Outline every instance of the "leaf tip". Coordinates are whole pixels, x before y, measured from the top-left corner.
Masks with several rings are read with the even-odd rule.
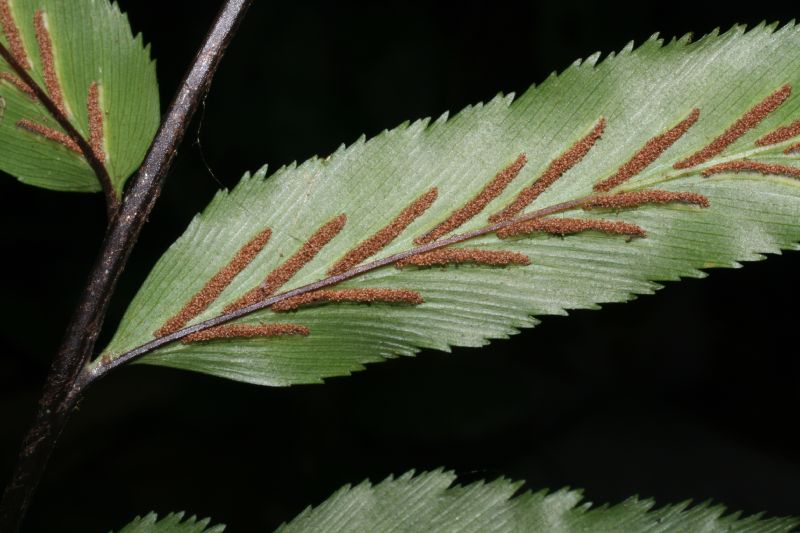
[[[445,111],[434,121],[434,125],[440,125],[446,123],[448,120],[450,115],[450,111]]]
[[[259,180],[264,180],[266,177],[268,173],[268,168],[269,168],[267,164],[265,164],[256,170],[256,172],[252,174],[252,179]]]
[[[585,59],[584,64],[586,66],[591,67],[595,67],[598,61],[601,56],[601,52],[600,51],[596,51]]]
[[[693,32],[687,32],[677,39],[676,43],[680,45],[688,45],[692,43],[694,36]]]
[[[633,51],[635,44],[636,43],[632,40],[631,40],[621,49],[619,54],[620,56],[629,54]]]

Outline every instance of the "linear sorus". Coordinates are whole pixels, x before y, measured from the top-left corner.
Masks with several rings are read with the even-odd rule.
[[[765,175],[773,175],[790,177],[800,179],[800,168],[797,168],[785,165],[760,162],[746,159],[717,164],[703,171],[702,175],[707,177],[715,174],[737,172],[748,172],[757,173]]]
[[[273,323],[275,324],[254,325],[238,324],[217,326],[188,335],[182,339],[182,343],[187,344],[198,342],[204,342],[223,339],[238,338],[267,338],[296,335],[303,336],[307,336],[311,333],[308,328],[302,325],[287,323]]]
[[[20,119],[16,124],[18,127],[39,135],[47,139],[57,142],[70,150],[82,156],[83,152],[74,140],[64,133],[51,128],[26,119]]]
[[[788,147],[784,152],[787,155],[795,153],[800,153],[800,142],[798,142]]]
[[[0,72],[0,79],[4,80],[11,84],[19,90],[27,95],[32,99],[36,99],[35,92],[25,83],[17,77],[7,72]]]
[[[272,305],[271,309],[276,312],[283,312],[295,310],[302,306],[317,303],[397,303],[416,305],[425,303],[419,292],[405,289],[368,288],[360,289],[323,289],[285,299]]]
[[[236,276],[240,273],[251,263],[267,244],[271,236],[271,229],[266,228],[239,249],[231,260],[206,283],[203,288],[190,299],[178,313],[165,322],[161,328],[153,334],[157,337],[162,337],[180,329],[208,308],[230,284]]]
[[[31,68],[19,31],[18,27],[13,17],[8,0],[0,0],[0,23],[4,35],[9,45],[11,53],[19,65],[26,70]]]
[[[602,208],[619,209],[633,208],[649,204],[683,203],[696,205],[705,208],[710,206],[708,198],[698,193],[686,192],[678,192],[659,190],[645,190],[641,191],[626,192],[610,195],[601,195],[592,197],[581,206],[585,209]]]
[[[750,130],[759,125],[769,114],[780,106],[790,95],[792,88],[787,83],[757,104],[738,119],[723,133],[706,146],[685,159],[673,164],[674,168],[678,169],[691,168],[708,160],[720,153]]]
[[[497,236],[502,239],[523,234],[529,234],[538,232],[564,236],[589,231],[595,231],[608,234],[619,235],[625,235],[633,237],[645,237],[646,233],[644,229],[636,225],[624,222],[595,219],[555,218],[539,218],[525,221],[505,227],[497,231]]]
[[[257,302],[271,295],[287,282],[304,266],[314,258],[325,245],[341,232],[347,220],[346,215],[340,214],[322,226],[301,246],[299,250],[283,263],[267,275],[263,283],[251,290],[234,302],[225,307],[225,313],[230,312]]]
[[[482,211],[487,205],[504,191],[507,187],[518,175],[527,162],[527,158],[524,153],[519,155],[515,161],[498,173],[480,192],[433,229],[414,240],[415,244],[425,244],[433,241],[459,227]]]
[[[700,110],[696,108],[687,117],[665,133],[656,136],[651,139],[612,175],[594,186],[594,190],[607,192],[638,174],[653,162],[686,133],[690,127],[696,123],[700,115]]]
[[[416,219],[420,216],[431,206],[438,196],[438,189],[434,187],[415,200],[387,225],[359,244],[339,260],[327,271],[328,275],[336,275],[345,272],[381,250],[391,242]]]
[[[48,30],[43,12],[40,10],[36,10],[34,16],[35,35],[39,46],[45,84],[51,99],[56,106],[63,115],[67,114],[60,83],[56,70],[51,38]]]
[[[530,265],[529,257],[521,253],[516,252],[461,248],[439,249],[409,257],[395,263],[396,268],[402,268],[406,266],[414,266],[423,267],[453,264],[471,263],[479,265],[495,266],[520,265]]]
[[[92,82],[88,91],[87,106],[90,134],[90,145],[94,154],[98,161],[105,162],[106,157],[103,147],[103,115],[100,103],[99,87],[97,82]]]
[[[523,189],[517,196],[512,203],[499,212],[489,217],[489,221],[493,223],[511,219],[534,201],[549,187],[565,173],[581,161],[600,138],[604,131],[606,123],[605,118],[601,117],[593,127],[591,131],[558,157],[552,161],[538,179],[531,185]]]
[[[788,125],[780,127],[758,139],[755,143],[758,146],[765,146],[779,143],[800,135],[800,118]]]

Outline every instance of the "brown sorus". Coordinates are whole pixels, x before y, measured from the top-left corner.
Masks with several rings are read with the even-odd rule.
[[[36,10],[34,16],[34,22],[36,38],[39,46],[45,84],[50,98],[62,114],[66,116],[67,113],[59,80],[55,65],[51,38],[44,19],[44,13],[40,10]]]
[[[240,338],[266,338],[295,335],[308,336],[310,332],[308,328],[302,325],[287,323],[276,323],[274,324],[254,325],[238,324],[217,326],[188,335],[182,339],[182,343],[187,344],[198,342],[204,342],[223,339]]]
[[[705,208],[710,206],[708,198],[698,193],[665,191],[656,189],[621,193],[610,195],[595,196],[583,204],[583,208],[588,210],[594,208],[622,209],[638,207],[644,205],[653,204],[683,203],[696,205]]]
[[[530,260],[526,255],[516,252],[461,248],[449,248],[447,249],[440,249],[412,256],[397,262],[395,266],[399,268],[411,265],[421,267],[454,264],[469,263],[492,266],[505,266],[513,264],[522,265],[530,265]]]
[[[434,187],[415,200],[387,225],[368,238],[363,241],[345,255],[327,271],[328,275],[335,275],[343,273],[377,253],[390,243],[415,220],[420,216],[431,206],[438,196],[438,189]]]
[[[424,244],[432,242],[456,229],[480,213],[487,205],[504,191],[507,187],[518,175],[527,162],[527,156],[523,153],[518,156],[516,160],[497,174],[480,192],[433,229],[415,240],[415,244]]]
[[[32,67],[29,60],[16,23],[10,10],[9,0],[0,0],[0,24],[10,48],[11,53],[22,68],[27,70]]]
[[[617,235],[625,235],[635,237],[645,237],[646,233],[644,229],[636,225],[624,222],[595,219],[555,218],[538,218],[517,223],[497,231],[498,237],[502,239],[518,235],[540,232],[556,235],[568,235],[591,231]]]
[[[78,154],[83,156],[83,152],[74,140],[64,133],[51,128],[26,119],[21,119],[15,124],[19,127],[26,130],[58,143]]]
[[[271,309],[276,312],[283,312],[295,310],[301,306],[323,302],[342,303],[346,302],[359,303],[401,303],[413,305],[418,305],[425,302],[419,292],[405,289],[368,288],[362,289],[352,289],[326,289],[315,291],[289,298],[274,304]]]
[[[652,163],[685,134],[697,121],[700,115],[700,110],[696,108],[687,117],[665,133],[656,136],[651,139],[612,175],[594,186],[594,191],[608,191],[628,180],[639,173]]]
[[[800,118],[788,125],[780,127],[758,139],[755,143],[758,146],[765,146],[779,143],[800,135]]]
[[[36,99],[36,95],[34,91],[25,83],[17,77],[7,72],[0,72],[0,79],[7,81],[19,90],[27,95],[32,99]]]
[[[155,337],[162,337],[180,329],[208,308],[230,284],[236,276],[240,273],[251,263],[267,244],[271,236],[272,230],[268,228],[262,231],[239,249],[231,260],[205,284],[203,288],[192,297],[177,314],[168,320],[160,329],[155,332]]]
[[[340,214],[322,226],[303,244],[297,252],[270,273],[262,284],[256,287],[225,308],[226,313],[255,303],[273,294],[288,281],[304,266],[314,258],[323,247],[342,231],[347,219],[346,215]]]
[[[87,106],[90,134],[90,145],[95,156],[101,163],[106,161],[106,156],[103,147],[104,142],[103,119],[103,115],[100,102],[99,86],[97,82],[92,82],[88,91]]]
[[[787,155],[800,152],[800,142],[798,142],[788,147],[784,152]]]
[[[715,174],[731,172],[748,172],[759,173],[765,175],[775,175],[796,178],[800,179],[800,168],[797,168],[785,165],[759,162],[751,160],[744,159],[741,160],[722,163],[712,166],[702,172],[702,175],[707,177]]]
[[[674,168],[678,169],[691,168],[708,160],[720,153],[750,130],[759,125],[769,114],[780,106],[790,95],[792,88],[787,83],[757,104],[736,121],[723,133],[703,148],[690,156],[674,164]]]
[[[511,219],[534,201],[565,173],[581,161],[600,138],[604,131],[606,123],[605,118],[601,117],[589,133],[574,144],[565,152],[551,162],[541,176],[531,185],[523,189],[512,202],[501,211],[491,216],[488,220],[493,223]]]

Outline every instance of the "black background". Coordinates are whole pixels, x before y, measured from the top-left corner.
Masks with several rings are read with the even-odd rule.
[[[540,327],[482,349],[458,349],[451,355],[431,352],[370,367],[351,377],[333,379],[326,385],[271,390],[186,372],[138,366],[115,373],[92,389],[60,442],[27,520],[27,531],[106,531],[148,511],[188,510],[229,524],[231,531],[267,531],[347,482],[442,466],[454,469],[466,480],[504,476],[527,480],[530,488],[581,486],[593,502],[617,502],[634,493],[668,502],[712,499],[749,512],[800,514],[800,440],[796,431],[800,372],[795,343],[799,254],[789,253],[736,270],[718,270],[708,280],[688,280],[636,301],[544,320]],[[403,121],[453,111],[501,92],[520,92],[579,57],[619,49],[632,39],[639,43],[657,30],[670,37],[692,31],[698,36],[718,26],[793,18],[795,11],[763,2],[725,8],[697,3],[642,2],[634,8],[579,1],[540,3],[464,2],[453,4],[385,2],[364,7],[347,2],[265,2],[258,0],[223,64],[209,96],[201,132],[202,150],[216,178],[207,170],[197,146],[186,142],[122,282],[106,326],[110,332],[153,263],[221,184],[230,188],[244,171],[325,154],[365,133],[370,136]],[[104,215],[100,196],[59,194],[27,187],[4,175],[0,181],[3,271],[0,342],[0,481],[8,476],[50,360],[98,247]],[[165,107],[220,1],[124,1],[135,30],[144,32],[156,56]]]

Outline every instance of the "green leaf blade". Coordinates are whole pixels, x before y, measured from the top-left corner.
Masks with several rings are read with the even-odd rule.
[[[304,531],[324,531],[335,533],[370,531],[444,531],[508,533],[522,531],[536,531],[562,533],[593,531],[646,532],[679,531],[688,533],[743,532],[793,532],[800,523],[796,518],[762,518],[758,515],[742,518],[738,514],[727,514],[723,506],[704,504],[692,507],[687,503],[656,508],[653,501],[630,498],[617,505],[596,507],[584,500],[580,492],[564,489],[556,492],[518,493],[521,485],[502,478],[489,482],[478,482],[464,486],[456,485],[456,475],[439,470],[417,474],[410,472],[396,479],[391,477],[376,485],[364,482],[354,487],[345,486],[316,508],[309,507],[294,519],[278,528],[277,533],[288,533]]]
[[[227,306],[258,285],[324,223],[344,212],[347,226],[283,286],[280,293],[323,280],[328,269],[350,250],[391,222],[398,213],[431,187],[438,188],[438,200],[373,258],[383,258],[414,249],[414,239],[432,229],[481,191],[494,176],[524,152],[529,162],[511,185],[455,233],[485,228],[490,215],[503,209],[604,116],[607,125],[602,136],[585,157],[538,197],[526,213],[591,195],[595,184],[611,175],[651,139],[687,117],[693,108],[701,109],[700,120],[644,170],[620,186],[620,190],[660,190],[703,194],[711,203],[707,209],[682,204],[648,205],[622,210],[572,210],[563,216],[628,222],[643,227],[648,237],[632,239],[595,232],[560,237],[544,234],[500,240],[491,232],[452,246],[518,252],[530,257],[530,266],[451,265],[444,268],[377,268],[340,283],[334,288],[389,288],[419,291],[426,302],[421,305],[343,303],[309,306],[285,314],[264,309],[238,320],[238,324],[260,325],[293,322],[309,328],[310,336],[240,339],[168,344],[145,356],[141,362],[193,370],[253,383],[281,386],[313,382],[360,370],[365,364],[414,353],[423,348],[448,350],[453,346],[480,346],[537,324],[540,316],[596,307],[658,290],[659,282],[705,276],[704,268],[735,266],[786,249],[796,249],[800,234],[800,179],[731,172],[702,177],[702,170],[720,162],[750,158],[797,168],[800,156],[782,153],[786,144],[756,148],[754,140],[800,116],[800,30],[793,23],[778,29],[762,26],[746,32],[741,27],[691,43],[685,38],[666,45],[654,39],[597,64],[597,56],[569,68],[518,98],[500,96],[485,104],[469,107],[450,119],[417,121],[341,149],[329,157],[278,170],[267,180],[265,170],[244,178],[234,190],[220,193],[160,260],[129,309],[104,356],[112,360],[154,339],[154,332],[179,311],[257,233],[271,227],[272,239],[253,261],[190,324],[222,316]],[[707,145],[746,112],[786,83],[796,88],[792,96],[718,156],[695,168],[680,171],[672,165]]]
[[[133,37],[127,18],[117,4],[104,0],[79,0],[68,2],[56,0],[14,0],[9,5],[32,66],[28,73],[41,87],[46,87],[44,69],[34,23],[35,13],[39,10],[44,13],[53,51],[54,63],[70,122],[86,140],[90,139],[91,131],[87,108],[89,87],[96,82],[100,88],[100,104],[103,120],[103,149],[106,167],[115,192],[119,196],[127,178],[138,168],[157,129],[160,120],[159,97],[154,63],[151,59],[149,47],[143,45],[141,35]],[[82,155],[66,148],[58,143],[18,127],[19,120],[26,119],[63,133],[63,131],[42,105],[6,81],[0,81],[0,95],[6,102],[5,116],[0,121],[0,169],[31,185],[62,191],[94,192],[102,189],[97,177]],[[0,59],[0,72],[17,77],[12,68]],[[8,46],[8,40],[0,34],[0,39]]]
[[[184,519],[185,513],[171,513],[159,520],[156,513],[150,513],[144,517],[137,517],[117,533],[223,533],[225,529],[225,525],[218,525],[209,527],[210,519],[199,520],[194,516]]]

